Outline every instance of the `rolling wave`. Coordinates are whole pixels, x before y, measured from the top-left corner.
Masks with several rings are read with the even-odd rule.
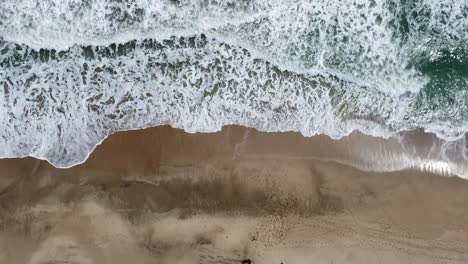
[[[157,0],[117,1],[70,0],[24,1],[8,0],[0,6],[0,96],[0,157],[32,156],[48,160],[57,167],[68,167],[84,161],[97,144],[113,132],[167,124],[192,132],[215,132],[225,125],[236,124],[256,128],[263,131],[297,131],[306,136],[325,134],[338,139],[356,130],[372,136],[389,137],[403,131],[421,128],[447,141],[461,139],[468,130],[468,4],[461,1],[402,0],[344,1],[268,1],[264,0],[212,1]]]

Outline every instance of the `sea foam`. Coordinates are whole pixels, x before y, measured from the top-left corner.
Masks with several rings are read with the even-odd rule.
[[[47,160],[59,167],[68,167],[84,161],[97,144],[113,132],[167,124],[191,132],[215,132],[225,125],[236,124],[256,128],[263,131],[297,131],[306,136],[325,134],[338,139],[357,130],[369,135],[389,138],[403,131],[421,128],[449,142],[460,139],[468,129],[468,76],[463,72],[468,72],[468,4],[461,1],[377,1],[185,1],[181,0],[93,1],[69,0],[23,1],[8,0],[0,6],[0,82],[3,88],[0,97],[0,157],[32,156]]]

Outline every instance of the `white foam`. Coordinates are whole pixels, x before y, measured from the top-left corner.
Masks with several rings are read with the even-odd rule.
[[[408,53],[419,49],[395,36],[399,29],[395,19],[404,7],[391,1],[366,1],[362,0],[328,1],[184,1],[135,0],[130,3],[119,1],[84,1],[72,0],[22,1],[10,0],[0,5],[0,52],[0,62],[14,62],[0,69],[0,82],[9,90],[0,97],[0,157],[32,156],[48,160],[57,167],[68,167],[84,161],[97,144],[113,132],[167,124],[192,132],[212,132],[220,130],[223,125],[236,124],[252,127],[265,131],[298,131],[307,136],[324,133],[338,139],[357,129],[372,136],[389,137],[401,131],[420,127],[449,140],[459,139],[468,129],[467,119],[457,123],[447,120],[433,121],[437,113],[429,112],[413,118],[411,114],[419,92],[429,79],[410,66]],[[437,11],[430,14],[426,31],[410,30],[411,39],[424,39],[431,30],[441,30],[440,39],[455,43],[467,39],[466,20],[459,19],[467,5],[456,1],[427,1],[416,7],[416,11],[426,8]],[[135,49],[122,56],[97,56],[97,52],[112,43],[122,43],[138,39]],[[30,53],[42,48],[66,51],[62,58],[44,62]],[[174,44],[163,44],[172,36],[195,36],[196,45],[186,45],[187,40],[173,39]],[[94,59],[86,57],[81,46],[93,45]],[[158,40],[163,48],[148,47],[144,39]],[[418,28],[419,22],[409,17],[410,28]],[[461,105],[466,96],[461,95],[456,103]],[[20,51],[13,43],[23,44]],[[445,16],[451,9],[458,9]]]

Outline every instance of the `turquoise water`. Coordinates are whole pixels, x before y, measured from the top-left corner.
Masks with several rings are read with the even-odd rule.
[[[305,135],[326,134],[334,138],[340,138],[355,130],[374,136],[388,137],[407,130],[422,129],[448,141],[460,139],[468,130],[468,2],[454,0],[432,1],[428,0],[412,1],[381,0],[367,1],[268,1],[264,0],[224,1],[155,1],[151,0],[123,1],[62,0],[34,1],[7,0],[0,7],[0,95],[0,157],[33,156],[47,159],[57,166],[69,166],[83,161],[97,144],[112,132],[166,124],[193,132],[213,132],[228,124],[238,124],[266,131],[298,131]]]

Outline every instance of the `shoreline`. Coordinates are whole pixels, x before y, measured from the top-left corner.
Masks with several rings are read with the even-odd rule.
[[[408,169],[390,172],[365,171],[324,159],[340,153],[343,161],[351,152],[362,158],[355,148],[363,146],[357,135],[349,141],[338,143],[323,136],[308,139],[292,134],[268,134],[239,127],[230,127],[216,134],[190,134],[168,127],[116,134],[102,144],[84,164],[68,169],[58,169],[44,161],[25,159],[0,160],[0,246],[0,262],[33,264],[46,262],[107,263],[125,264],[131,261],[141,263],[238,263],[247,257],[258,263],[306,263],[311,260],[321,263],[439,263],[444,260],[454,264],[468,262],[468,211],[468,181],[457,177],[442,177],[437,174]],[[377,141],[367,146],[373,148],[382,142]]]
[[[305,138],[295,133],[264,133],[236,126],[228,127],[219,133],[207,134],[191,134],[167,126],[114,134],[93,152],[87,162],[69,169],[58,169],[47,163],[33,158],[0,160],[0,262],[16,264],[25,263],[33,264],[49,262],[93,263],[182,263],[186,264],[207,263],[235,264],[248,257],[256,263],[307,263],[311,261],[322,263],[438,263],[442,262],[463,263],[468,262],[468,181],[458,177],[441,177],[440,173],[409,169],[387,172],[366,171],[325,159],[332,157],[369,166],[385,157],[386,165],[399,162],[388,158],[401,151],[401,145],[379,141],[363,141],[360,135],[354,135],[346,141],[337,142],[324,136]],[[369,149],[378,149],[388,145],[386,156],[365,155]],[[424,152],[428,138],[419,137],[422,145],[415,149]]]
[[[0,162],[5,162],[19,160],[42,160],[57,169],[71,169],[79,167],[87,167],[86,163],[94,163],[99,161],[88,161],[102,158],[102,154],[95,153],[108,153],[111,148],[117,156],[121,156],[129,149],[133,142],[137,142],[142,149],[149,148],[141,151],[150,153],[151,144],[156,148],[161,147],[156,138],[163,140],[172,140],[170,134],[182,140],[191,142],[200,141],[205,142],[203,147],[208,147],[213,152],[222,151],[224,155],[243,156],[252,158],[271,157],[277,157],[293,159],[316,159],[324,161],[331,161],[350,166],[366,171],[387,172],[406,170],[426,171],[444,176],[456,176],[468,179],[468,136],[457,141],[447,142],[437,138],[434,134],[416,130],[410,131],[388,138],[375,137],[356,132],[339,139],[333,139],[326,135],[318,135],[310,137],[305,137],[298,132],[262,132],[252,128],[234,125],[226,126],[220,131],[212,133],[191,133],[165,125],[149,128],[116,132],[110,135],[93,149],[85,161],[70,167],[56,167],[47,160],[39,159],[35,157],[7,158],[0,159]],[[209,144],[226,144],[230,145],[223,149],[214,148]],[[139,136],[148,140],[146,145],[143,140],[137,139]],[[172,141],[164,145],[177,143]],[[213,142],[209,142],[211,138]]]

